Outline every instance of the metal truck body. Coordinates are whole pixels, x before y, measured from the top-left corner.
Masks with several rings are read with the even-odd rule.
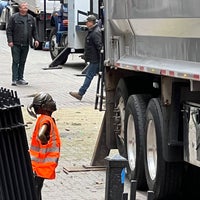
[[[47,41],[50,33],[51,28],[50,23],[51,15],[53,11],[58,10],[60,5],[60,1],[56,0],[44,0],[46,1],[40,0],[28,0],[27,2],[28,4],[29,12],[31,15],[35,17],[36,24],[38,32],[39,40],[41,44],[40,47]],[[7,27],[8,21],[11,15],[17,12],[18,12],[18,5],[25,1],[19,0],[15,0],[13,1],[7,1],[8,3],[8,5],[4,8],[0,17],[0,21],[1,29],[5,29]],[[46,20],[43,19],[47,18],[46,19]]]
[[[80,1],[82,0],[76,0],[72,1],[68,1],[68,15],[69,19],[68,34],[68,47],[72,49],[84,49],[84,45],[86,33],[87,33],[85,29],[85,22],[88,14],[90,10],[90,0]],[[94,12],[97,14],[98,12],[97,7],[96,7]]]
[[[199,180],[200,154],[200,81],[200,13],[199,14],[200,1],[196,0],[164,0],[160,1],[150,0],[108,0],[104,0],[104,18],[105,58],[104,62],[105,66],[105,80],[106,102],[105,121],[104,119],[105,133],[104,149],[108,150],[118,148],[120,154],[127,158],[129,163],[127,170],[127,174],[130,179],[136,179],[138,189],[144,189],[153,190],[156,199],[184,199],[188,193],[189,189],[193,188],[192,194],[196,198],[200,196],[195,188]],[[197,179],[194,185],[191,179]]]

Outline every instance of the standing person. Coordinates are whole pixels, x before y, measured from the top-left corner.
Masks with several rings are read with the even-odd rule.
[[[102,48],[102,34],[100,28],[96,22],[96,17],[93,15],[89,15],[87,19],[86,25],[88,29],[88,33],[85,40],[85,46],[83,58],[86,62],[89,62],[89,64],[87,68],[86,75],[83,85],[80,88],[78,92],[70,92],[69,94],[79,100],[81,100],[83,96],[86,92],[90,85],[92,80],[99,70],[100,60],[100,52]]]
[[[60,155],[60,149],[61,143],[58,129],[54,119],[51,115],[56,109],[56,104],[50,95],[46,93],[41,92],[41,93],[36,94],[31,105],[27,107],[29,114],[37,118],[36,124],[34,129],[30,146],[30,152],[31,160],[35,181],[36,195],[37,193],[38,200],[42,200],[41,190],[42,190],[44,179],[55,179],[56,173],[55,175],[55,170],[57,166]]]
[[[19,4],[19,12],[18,12],[11,16],[9,20],[8,26],[6,30],[7,39],[8,43],[8,46],[11,47],[12,61],[12,83],[11,85],[15,86],[19,84],[20,85],[26,85],[29,83],[28,82],[24,80],[24,72],[25,64],[29,49],[29,45],[33,46],[32,45],[32,39],[33,37],[35,41],[34,43],[35,47],[38,47],[39,45],[35,22],[34,17],[29,14],[28,13],[28,4],[25,2]]]
[[[58,10],[58,15],[56,20],[59,21],[55,23],[57,27],[56,42],[59,45],[61,45],[62,32],[67,31],[68,29],[68,3],[64,3],[64,0],[60,0],[61,6],[59,12]]]

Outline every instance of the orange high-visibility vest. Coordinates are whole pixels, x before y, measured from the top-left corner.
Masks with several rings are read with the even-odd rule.
[[[40,115],[37,119],[37,120],[33,134],[31,143],[30,148],[30,152],[31,160],[33,171],[34,172],[40,177],[48,179],[55,179],[55,168],[57,167],[59,158],[60,156],[60,149],[61,143],[58,129],[52,117],[45,115]],[[50,126],[50,138],[47,144],[43,145],[42,144],[38,137],[38,135],[40,128],[45,124],[49,124]]]

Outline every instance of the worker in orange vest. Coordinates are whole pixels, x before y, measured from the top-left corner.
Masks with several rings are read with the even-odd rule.
[[[56,111],[56,104],[52,97],[47,93],[40,92],[34,96],[33,101],[31,105],[27,107],[29,114],[37,118],[36,124],[34,129],[30,146],[30,154],[31,160],[34,176],[35,181],[36,193],[38,197],[38,200],[42,200],[41,190],[42,190],[44,179],[55,179],[55,170],[57,166],[60,155],[60,148],[61,144],[59,132],[57,126],[53,117],[51,116],[54,111]]]

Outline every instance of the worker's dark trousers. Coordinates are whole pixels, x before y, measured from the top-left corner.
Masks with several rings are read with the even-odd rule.
[[[36,194],[38,198],[38,200],[42,200],[42,196],[41,191],[43,186],[44,178],[36,176],[34,177],[35,179],[35,184]]]

